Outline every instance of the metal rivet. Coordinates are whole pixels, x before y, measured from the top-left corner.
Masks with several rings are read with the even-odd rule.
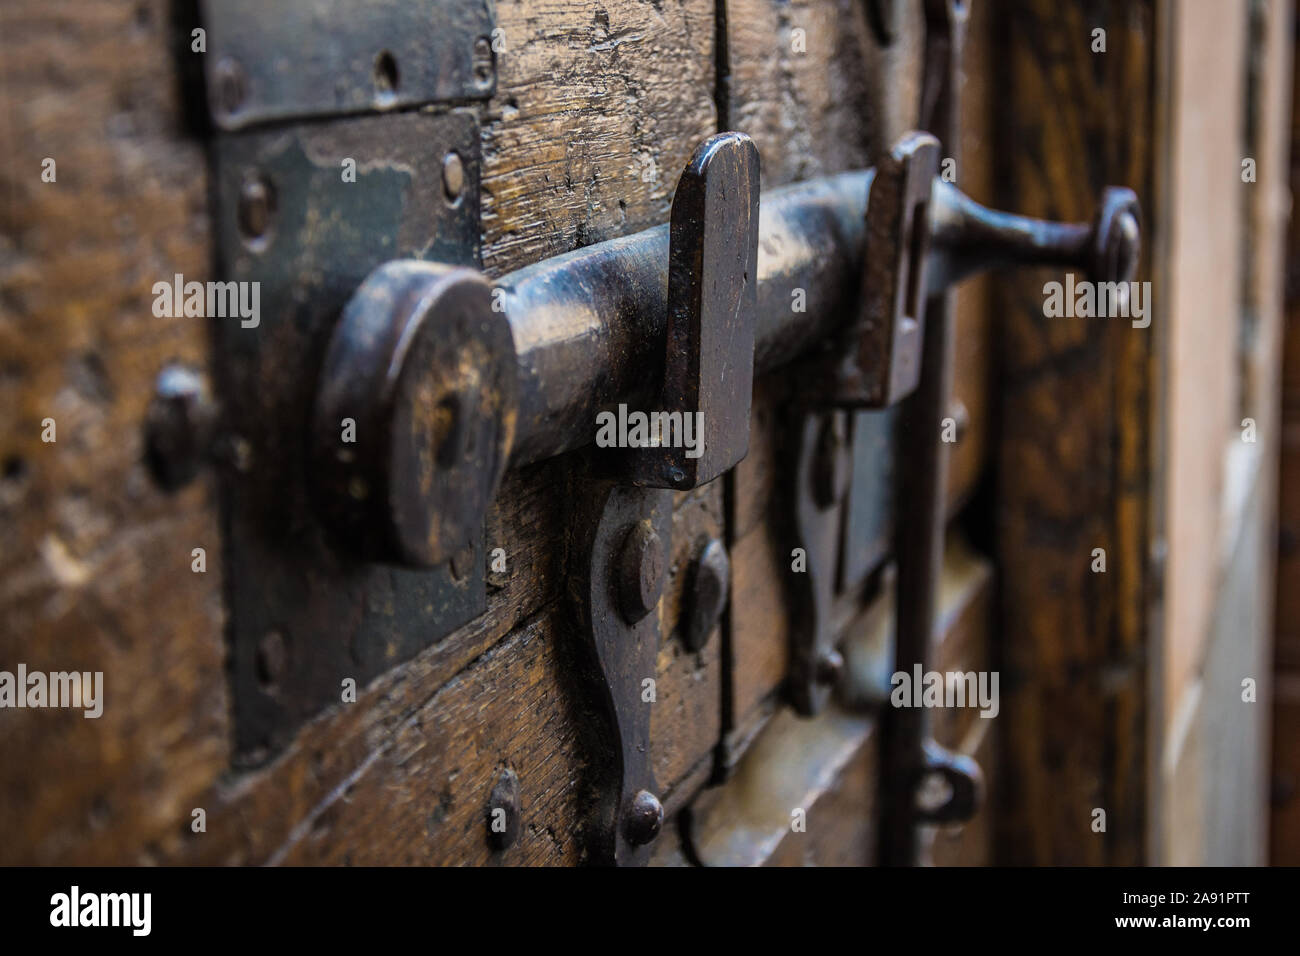
[[[377,93],[377,99],[384,103],[391,101],[399,85],[399,75],[396,60],[389,51],[385,50],[380,52],[376,59],[374,69],[374,82]]]
[[[215,85],[218,110],[227,115],[235,114],[243,104],[247,95],[247,81],[243,70],[238,62],[229,57],[223,57],[217,64],[215,70]]]
[[[620,555],[617,573],[621,611],[628,624],[635,624],[646,616],[656,605],[662,590],[665,572],[665,559],[661,540],[648,520],[642,520],[627,533]]]
[[[170,491],[179,488],[193,480],[208,453],[215,413],[208,396],[202,376],[191,368],[181,365],[168,365],[160,373],[155,384],[155,392],[146,412],[145,433],[146,459],[154,480],[163,488]]]
[[[836,684],[844,668],[844,659],[838,650],[828,649],[819,655],[816,665],[816,681],[823,686]]]
[[[238,221],[241,232],[246,242],[256,248],[264,242],[270,230],[276,204],[274,189],[269,182],[260,176],[250,175],[245,178],[241,186],[238,210]]]
[[[516,843],[520,832],[520,803],[518,778],[514,771],[504,768],[497,778],[490,795],[487,823],[488,842],[496,852],[504,851]]]
[[[447,199],[453,203],[458,200],[464,188],[465,174],[463,162],[458,153],[450,152],[444,158],[442,168],[444,189]]]
[[[710,539],[697,558],[686,604],[686,610],[681,630],[681,639],[688,650],[697,651],[703,647],[718,621],[726,604],[729,586],[729,560],[725,546],[719,539]]]
[[[660,801],[652,794],[642,789],[633,798],[624,819],[624,834],[629,843],[635,846],[643,846],[653,841],[661,831],[664,813]]]
[[[473,53],[473,69],[476,81],[480,86],[486,86],[491,83],[494,69],[492,48],[489,39],[485,37],[478,37],[475,42]]]

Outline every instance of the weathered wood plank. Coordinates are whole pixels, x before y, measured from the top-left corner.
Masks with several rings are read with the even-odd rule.
[[[903,5],[897,40],[887,48],[879,45],[866,22],[863,4],[854,0],[827,2],[760,0],[727,0],[729,76],[727,124],[751,136],[760,150],[764,188],[869,165],[902,133],[915,126],[920,93],[922,30],[920,4]]]
[[[171,497],[152,485],[143,462],[142,424],[157,372],[170,360],[206,365],[207,327],[192,319],[155,317],[151,285],[176,273],[204,278],[210,252],[202,149],[184,137],[168,38],[169,3],[101,4],[66,2],[5,5],[0,12],[0,136],[9,157],[0,170],[0,408],[0,542],[0,651],[5,669],[103,671],[103,716],[93,720],[67,710],[0,711],[0,863],[125,863],[152,860],[156,842],[177,827],[227,759],[227,706],[222,668],[221,543],[211,489],[200,484]],[[191,550],[205,548],[207,573],[192,573]],[[43,420],[54,420],[56,442],[42,442]],[[42,181],[44,159],[54,160],[54,182]]]
[[[482,187],[483,257],[488,274],[496,275],[540,259],[667,221],[677,178],[698,143],[718,131],[714,99],[714,4],[709,0],[662,4],[615,0],[592,6],[560,0],[504,0],[495,7],[505,49],[498,54],[498,89],[484,122]]]
[[[1005,794],[997,839],[1009,862],[1115,864],[1141,861],[1144,839],[1146,595],[1150,592],[1148,525],[1152,478],[1151,437],[1155,336],[1124,322],[1080,319],[1043,320],[1042,273],[1008,274],[998,284],[994,314],[1000,316],[1001,415],[997,529],[1004,655],[1002,727],[1017,730],[1004,736]],[[1102,186],[1121,183],[1136,189],[1145,210],[1153,209],[1152,130],[1155,41],[1153,4],[1064,4],[1028,0],[1002,15],[995,29],[1001,41],[1000,206],[1051,219],[1088,220]],[[1107,831],[1089,839],[1093,808],[1107,809]],[[1091,30],[1098,24],[1107,30],[1107,53],[1091,53]],[[1106,549],[1106,573],[1091,573],[1094,547]]]
[[[543,464],[508,477],[489,519],[487,547],[505,547],[509,569],[489,595],[488,613],[311,721],[273,764],[250,772],[230,772],[218,526],[213,493],[206,480],[170,498],[153,489],[142,466],[141,427],[154,376],[168,359],[208,365],[208,330],[201,322],[152,316],[150,286],[176,273],[207,279],[211,256],[202,145],[189,137],[168,38],[172,5],[156,0],[114,10],[65,0],[0,10],[0,58],[6,64],[0,118],[18,159],[0,172],[4,255],[0,267],[0,401],[17,412],[0,425],[0,539],[17,544],[0,555],[0,608],[6,656],[37,669],[104,669],[108,699],[99,722],[53,712],[5,713],[0,765],[24,770],[0,774],[0,809],[15,839],[0,840],[0,862],[575,862],[587,811],[580,780],[595,745],[583,729],[583,692],[570,684],[565,663],[574,641],[558,602],[564,569],[562,509],[568,460]],[[666,220],[677,173],[699,141],[716,131],[713,2],[650,4],[621,0],[592,9],[557,0],[498,4],[506,44],[483,128],[484,263],[490,274]],[[867,164],[882,144],[913,121],[920,31],[885,54],[871,46],[858,3],[746,3],[729,6],[734,124],[761,139],[766,186]],[[721,719],[719,638],[690,655],[671,636],[694,546],[722,529],[721,485],[676,500],[673,566],[665,597],[652,756],[660,787],[699,786],[701,761],[717,739]],[[506,764],[521,772],[525,833],[516,849],[494,857],[484,841],[485,802],[494,770]],[[754,704],[784,676],[786,642],[770,616],[746,626],[766,651],[738,658],[756,668]],[[773,616],[783,613],[771,558],[742,543],[732,557],[738,593],[766,599]],[[47,154],[58,161],[58,183],[40,182],[40,162]],[[59,443],[40,443],[41,419],[57,419]],[[192,547],[206,547],[207,573],[190,571]],[[191,832],[191,810],[207,812],[207,832]],[[794,52],[795,28],[805,30],[806,53]],[[787,467],[777,445],[770,466]]]
[[[313,841],[299,832],[306,823],[339,837],[332,852],[400,853],[423,785],[433,794],[447,767],[392,760],[414,737],[421,706],[440,698],[489,709],[488,688],[526,666],[554,708],[573,701],[555,688],[551,644],[569,639],[558,623],[534,615],[556,595],[563,568],[555,465],[509,477],[489,524],[488,545],[506,548],[509,569],[485,616],[362,690],[358,702],[324,713],[272,767],[227,778],[228,734],[221,630],[220,541],[210,489],[200,484],[170,498],[151,488],[141,463],[141,423],[155,372],[169,358],[207,364],[207,329],[195,320],[158,320],[150,313],[150,284],[161,276],[207,277],[210,258],[202,145],[185,138],[165,2],[108,11],[73,2],[4,9],[5,140],[21,147],[3,175],[3,231],[10,250],[3,271],[3,399],[20,414],[5,418],[0,519],[12,547],[0,555],[6,652],[36,668],[104,669],[109,703],[98,723],[32,710],[5,721],[4,765],[27,768],[0,781],[0,805],[25,840],[2,840],[4,862],[188,860],[258,861],[310,857]],[[698,1],[666,7],[627,2],[592,11],[561,3],[502,3],[498,11],[506,39],[499,86],[484,129],[485,245],[487,267],[498,272],[538,257],[665,220],[677,173],[698,141],[713,132],[713,4]],[[664,728],[658,772],[669,781],[684,773],[716,723],[716,639],[698,656],[661,655],[661,688],[688,741]],[[346,789],[397,785],[410,786],[410,804],[354,803],[358,818],[341,812]],[[507,727],[537,759],[550,742],[577,739],[562,709],[553,728]],[[576,811],[564,803],[544,839],[561,859],[572,859]],[[557,743],[547,773],[570,775],[580,759]],[[207,574],[190,573],[190,548],[207,547]],[[41,419],[57,418],[59,444],[40,443]],[[716,491],[684,508],[720,515]],[[190,834],[190,810],[208,811],[208,833]],[[58,160],[58,183],[41,183],[41,159]],[[524,664],[511,664],[504,648],[519,645]],[[681,575],[673,575],[668,601],[679,601]],[[700,532],[709,522],[696,516],[682,526]],[[60,781],[39,791],[25,782]],[[454,793],[458,813],[471,798]]]

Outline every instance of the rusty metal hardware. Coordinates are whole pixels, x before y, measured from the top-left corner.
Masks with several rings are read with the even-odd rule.
[[[391,556],[409,566],[436,566],[473,547],[504,466],[513,431],[516,404],[513,343],[505,318],[491,310],[491,289],[475,270],[402,259],[374,269],[349,301],[335,329],[320,374],[312,420],[315,490],[332,526],[347,537],[359,555],[381,559]],[[355,421],[354,441],[342,441],[340,422]]]
[[[585,445],[594,439],[596,414],[624,403],[636,408],[654,408],[663,382],[667,336],[670,232],[666,225],[555,257],[501,277],[495,284],[514,333],[520,377],[519,423],[511,464],[524,465]],[[765,193],[761,198],[757,260],[754,373],[774,368],[827,341],[843,311],[853,303],[860,280],[864,212],[873,169],[803,183]]]
[[[750,137],[727,133],[707,139],[696,151],[681,176],[673,199],[670,231],[666,347],[662,389],[655,409],[684,416],[698,414],[703,428],[703,446],[694,457],[682,446],[635,449],[628,455],[628,471],[634,483],[687,490],[712,480],[746,457],[749,437],[749,414],[753,378],[759,223],[759,156]]]
[[[888,555],[890,534],[895,518],[893,506],[896,490],[896,471],[898,466],[894,453],[897,411],[896,406],[883,410],[859,410],[852,413],[851,434],[852,476],[847,498],[838,588],[841,593],[857,590]]]
[[[660,632],[659,601],[667,568],[672,514],[672,491],[620,485],[603,479],[587,481],[577,497],[573,552],[578,565],[572,575],[573,603],[581,634],[599,676],[592,685],[599,705],[611,725],[614,746],[607,749],[600,762],[607,784],[599,789],[605,795],[590,842],[594,862],[618,865],[642,865],[649,859],[649,844],[657,837],[664,819],[649,758],[650,700],[644,695],[645,681],[655,679]]]
[[[682,174],[674,197],[669,235],[665,343],[657,411],[702,419],[704,447],[697,456],[680,446],[632,448],[622,456],[621,485],[594,484],[583,497],[602,504],[579,518],[580,542],[576,550],[586,560],[580,571],[579,617],[600,673],[600,698],[613,725],[618,746],[611,769],[615,781],[604,791],[612,795],[594,841],[594,859],[619,865],[643,864],[662,826],[664,811],[655,791],[649,757],[649,701],[641,691],[654,678],[660,632],[658,605],[667,571],[672,495],[648,488],[685,489],[710,481],[735,465],[747,453],[754,358],[759,222],[759,169],[757,152],[750,138],[731,132],[710,138],[698,148]],[[681,637],[690,650],[702,647],[725,605],[730,563],[720,541],[710,541],[696,559]]]
[[[924,297],[940,294],[953,284],[986,269],[1016,265],[1054,265],[1081,269],[1097,282],[1126,282],[1134,276],[1140,247],[1140,213],[1135,195],[1126,188],[1108,187],[1103,191],[1092,223],[1057,223],[991,210],[971,200],[950,184],[936,179],[933,184],[931,234],[924,278]],[[890,447],[897,417],[893,409],[884,411],[866,410],[856,412],[852,424],[853,476],[844,541],[845,553],[840,565],[840,590],[850,590],[860,584],[885,556],[883,552],[860,548],[862,543],[884,540],[883,527],[892,520],[894,494]],[[955,418],[959,442],[969,424],[969,414],[957,404],[946,412]],[[889,255],[906,246],[882,246]]]
[[[497,853],[506,850],[518,841],[521,825],[520,797],[518,776],[514,771],[506,768],[499,773],[494,783],[489,799],[487,822],[488,842]]]
[[[495,65],[492,50],[493,16],[488,0],[315,0],[203,0],[202,15],[208,46],[204,59],[211,116],[222,130],[234,130],[261,123],[316,116],[361,113],[440,102],[487,99],[495,89]]]
[[[904,136],[879,165],[871,187],[866,216],[866,263],[855,322],[847,328],[830,402],[840,406],[880,408],[892,405],[915,389],[919,377],[926,271],[930,240],[929,210],[939,159],[939,142],[931,135],[914,132]]]
[[[483,521],[448,505],[408,526],[439,528],[439,535],[464,542],[454,561],[426,570],[408,570],[368,560],[386,534],[379,525],[355,540],[312,500],[319,485],[337,486],[336,457],[365,447],[376,465],[385,446],[381,428],[395,423],[397,435],[438,426],[439,401],[426,407],[412,392],[432,384],[414,368],[395,382],[381,374],[367,399],[421,420],[364,424],[365,404],[333,421],[313,413],[341,394],[317,388],[331,334],[344,307],[371,271],[387,262],[425,255],[449,266],[478,267],[479,130],[472,112],[452,110],[318,120],[217,135],[213,144],[216,242],[220,278],[259,285],[260,315],[256,327],[243,327],[238,317],[214,320],[213,392],[222,402],[217,431],[227,558],[229,673],[236,759],[240,765],[259,764],[282,747],[300,725],[327,706],[340,706],[343,680],[352,679],[358,688],[485,610]],[[383,461],[389,474],[376,478],[357,460],[362,485],[346,481],[336,502],[345,518],[374,501],[373,490],[418,477],[423,454],[435,454],[443,442],[417,448],[407,443],[408,456]],[[392,327],[409,330],[408,354],[442,362],[452,348],[428,339],[448,316],[422,316],[416,302],[394,303],[396,324],[374,332],[378,344]],[[442,159],[452,151],[462,158],[465,179],[456,204],[445,199]],[[485,375],[491,364],[471,347],[479,331],[461,319],[463,356],[476,363],[469,376]],[[446,301],[464,302],[476,290],[460,274],[437,285]],[[399,546],[418,553],[420,543],[395,515]],[[377,344],[350,356],[373,372]],[[265,667],[265,646],[283,648],[278,667]],[[357,161],[355,182],[340,175],[345,157]],[[481,458],[490,458],[490,441],[474,437]]]
[[[913,782],[912,792],[916,795],[916,822],[930,824],[944,824],[965,822],[972,818],[983,802],[984,782],[982,771],[976,762],[968,756],[948,750],[930,738],[923,742],[923,762],[919,778]],[[931,791],[937,791],[937,799],[929,799]]]
[[[944,535],[944,495],[947,481],[948,445],[940,439],[942,418],[949,413],[952,376],[953,317],[947,289],[964,277],[984,269],[1010,264],[1072,266],[1087,271],[1095,282],[1128,282],[1136,272],[1140,245],[1140,215],[1136,197],[1130,190],[1112,187],[1104,191],[1093,223],[1051,223],[989,210],[963,195],[953,185],[936,181],[931,196],[932,256],[924,289],[927,297],[920,384],[900,409],[899,476],[896,495],[899,518],[895,531],[897,566],[896,668],[925,668],[930,653]],[[909,865],[919,861],[918,824],[968,819],[978,805],[981,783],[975,762],[945,752],[928,737],[928,714],[922,709],[887,709],[882,745],[887,787],[881,822],[883,863]],[[957,155],[961,54],[968,11],[966,0],[926,0],[926,71],[922,99],[923,124],[943,142],[948,155]],[[950,796],[938,806],[918,806],[918,788],[937,775],[949,785]]]
[[[687,650],[698,651],[703,647],[720,618],[729,596],[730,566],[726,547],[720,539],[709,539],[693,562],[683,616],[680,626],[680,637]]]
[[[944,502],[948,463],[947,444],[941,441],[940,426],[951,393],[954,325],[949,297],[931,284],[926,304],[921,379],[915,392],[901,408],[897,502],[901,512],[895,530],[897,578],[895,657],[896,669],[926,668],[932,642],[945,527]],[[881,819],[881,862],[892,865],[913,865],[919,861],[918,826],[922,821],[916,790],[925,780],[929,715],[923,708],[888,708],[883,712],[882,757],[885,775]],[[922,116],[927,126],[941,139],[950,155],[957,153],[961,52],[968,9],[962,0],[926,0],[926,73],[922,99]],[[942,222],[946,213],[935,211],[934,220]],[[947,190],[935,190],[936,199]]]
[[[946,446],[940,448],[940,421],[948,412],[951,373],[946,342],[953,332],[945,318],[926,336],[924,315],[951,284],[984,269],[1013,263],[1074,265],[1108,281],[1128,281],[1136,268],[1138,217],[1134,193],[1117,187],[1105,190],[1094,223],[1052,223],[989,210],[933,176],[938,142],[928,134],[904,137],[875,175],[867,212],[866,269],[857,321],[841,339],[844,356],[836,361],[836,380],[814,408],[794,408],[793,433],[800,436],[797,476],[791,487],[792,545],[807,552],[807,573],[791,575],[798,614],[792,628],[791,700],[802,714],[815,714],[823,707],[834,673],[834,637],[828,620],[835,594],[856,587],[885,554],[860,550],[855,542],[880,540],[880,524],[890,521],[891,503],[902,503],[903,517],[895,527],[900,565],[921,547],[919,539],[942,532],[941,500],[946,480]],[[874,408],[900,403],[914,392],[902,409],[904,428],[896,430],[891,412],[857,412],[850,421],[827,411],[831,407]],[[892,459],[901,465],[893,489],[879,462],[887,459],[890,434],[898,434],[905,446]],[[917,592],[932,587],[921,569],[904,572],[916,602],[934,600]],[[927,349],[931,350],[929,391],[917,390]],[[928,551],[915,560],[929,567],[942,553]],[[914,602],[912,613],[930,619],[933,615]]]
[[[726,160],[718,175],[735,190],[727,203],[715,200],[724,215],[685,215],[698,245],[688,258],[701,276],[718,275],[719,300],[701,299],[698,285],[680,279],[672,288],[688,290],[670,306],[671,228],[665,225],[546,260],[504,276],[495,284],[493,305],[512,331],[517,392],[516,428],[507,455],[510,465],[523,465],[587,444],[595,438],[597,413],[623,404],[640,409],[714,410],[709,433],[722,449],[694,463],[663,449],[639,449],[641,466],[614,468],[634,481],[684,488],[714,475],[744,452],[748,407],[732,384],[811,352],[834,355],[845,345],[839,321],[863,293],[861,260],[866,232],[880,237],[864,248],[882,285],[866,285],[870,306],[846,337],[858,343],[851,391],[829,396],[828,403],[855,406],[895,402],[912,386],[919,366],[918,288],[934,288],[935,279],[924,280],[926,237],[933,232],[930,256],[962,265],[960,276],[997,263],[963,259],[972,230],[1039,235],[1052,224],[986,211],[932,177],[928,203],[920,186],[934,150],[923,136],[906,139],[887,168],[891,186],[874,205],[889,224],[877,230],[864,225],[877,171],[848,173],[773,191],[762,199],[755,264],[757,283],[744,282],[747,243],[753,242],[752,219],[746,216],[755,177],[747,140],[724,134],[702,147],[683,181],[684,194],[726,196],[722,188],[710,194],[713,164]],[[498,461],[484,455],[476,475],[465,474],[464,496],[438,503],[481,519],[484,488],[495,488]],[[1058,244],[1026,246],[1022,260],[1063,261]],[[755,302],[753,372],[747,363],[748,326],[743,317],[752,293]],[[489,401],[499,434],[513,412],[508,405]],[[392,310],[365,322],[374,328],[408,321]],[[486,362],[493,369],[509,362],[509,348],[503,344]],[[1124,230],[1109,230],[1102,249],[1128,242]],[[351,502],[327,503],[325,512],[348,514]],[[413,556],[396,550],[384,559],[402,564]],[[414,487],[417,481],[389,476],[389,485]],[[430,550],[425,560],[446,560],[446,549]],[[344,355],[333,371],[352,377]],[[721,248],[730,253],[713,259],[703,251]],[[349,315],[383,301],[359,302]],[[1084,245],[1069,246],[1070,254],[1085,255]],[[465,400],[462,407],[471,414],[477,403]],[[719,333],[735,328],[734,341]]]
[[[993,267],[1053,265],[1082,269],[1096,282],[1128,282],[1136,272],[1140,247],[1140,211],[1136,193],[1125,187],[1104,188],[1092,223],[1058,223],[1022,217],[988,209],[966,196],[952,184],[939,181],[933,186],[938,193],[932,225],[935,254],[930,265],[927,293],[934,296],[970,275]]]
[[[789,427],[799,437],[794,471],[788,478],[787,500],[792,501],[792,547],[802,549],[806,567],[788,577],[792,601],[790,670],[787,682],[789,696],[799,714],[812,715],[822,710],[842,670],[842,658],[836,648],[831,616],[834,597],[843,501],[847,492],[851,465],[847,431],[848,413],[838,410],[811,412],[804,406],[792,407]]]
[[[211,453],[212,432],[216,422],[217,412],[203,376],[192,368],[172,362],[163,368],[156,379],[154,393],[146,413],[145,441],[146,457],[151,473],[158,485],[166,490],[174,490],[190,482],[196,475]]]

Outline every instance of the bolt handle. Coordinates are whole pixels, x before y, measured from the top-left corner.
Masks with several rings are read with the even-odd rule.
[[[678,441],[630,453],[627,479],[642,486],[688,490],[713,480],[742,460],[748,451],[757,311],[760,166],[756,144],[745,134],[730,132],[708,138],[696,149],[680,177],[673,199],[670,230],[666,350],[659,410],[681,420],[679,438],[691,427],[692,448]]]
[[[974,201],[950,183],[934,180],[932,204],[932,254],[927,279],[928,294],[936,295],[971,275],[996,267],[1054,265],[1082,270],[1095,282],[1129,282],[1136,275],[1141,245],[1141,213],[1137,196],[1130,188],[1109,186],[1102,191],[1094,219],[1089,223],[1053,222],[990,209]]]
[[[939,140],[927,133],[913,131],[903,136],[877,166],[870,187],[865,216],[865,258],[857,317],[847,330],[833,370],[830,403],[838,407],[885,408],[914,391],[919,381],[925,313],[925,280],[930,239],[929,202],[939,159]]]

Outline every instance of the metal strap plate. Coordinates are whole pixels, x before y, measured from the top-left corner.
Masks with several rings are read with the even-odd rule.
[[[207,39],[205,66],[210,110],[218,127],[230,131],[254,124],[291,119],[370,112],[435,102],[487,99],[495,89],[492,14],[488,0],[459,0],[453,4],[435,0],[204,0],[202,10]]]
[[[352,678],[357,688],[485,610],[483,540],[445,566],[417,572],[358,559],[331,537],[312,506],[306,449],[315,381],[339,309],[371,270],[389,259],[407,257],[478,266],[478,123],[467,110],[438,115],[414,112],[294,125],[220,136],[215,143],[218,253],[223,277],[258,288],[261,313],[256,323],[216,319],[216,369],[229,457],[226,483],[227,573],[230,602],[231,675],[237,758],[253,764],[282,747],[299,725],[329,705],[339,705],[343,680]],[[466,174],[454,200],[444,184],[444,157],[455,153]]]

